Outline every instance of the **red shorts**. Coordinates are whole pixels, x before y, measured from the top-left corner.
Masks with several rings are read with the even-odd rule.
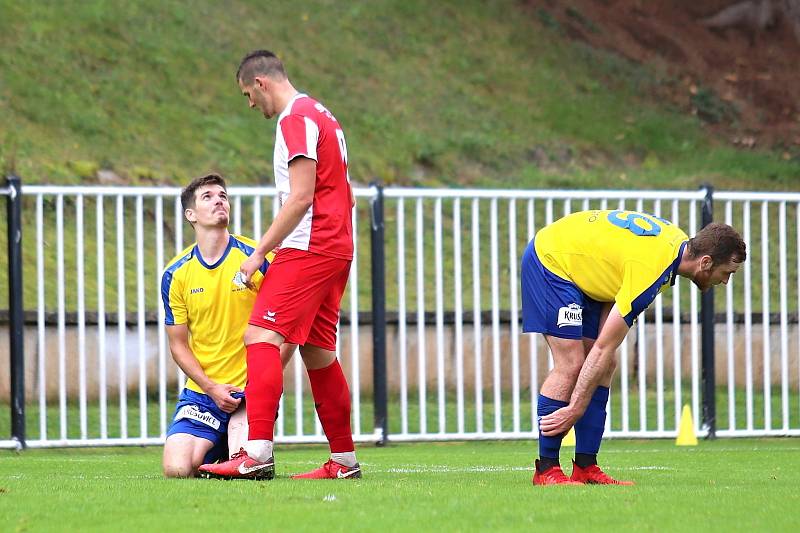
[[[340,304],[348,280],[351,260],[320,255],[292,248],[287,248],[279,250],[267,271],[258,294],[248,323],[283,335],[286,342],[301,345],[309,344],[333,351],[336,347],[336,338]]]

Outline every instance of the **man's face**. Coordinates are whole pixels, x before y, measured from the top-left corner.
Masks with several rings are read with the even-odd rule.
[[[230,207],[226,191],[221,185],[207,185],[199,188],[195,193],[195,203],[194,207],[186,210],[186,216],[188,220],[196,226],[211,227],[227,227],[229,220],[229,215]]]
[[[271,119],[277,114],[275,109],[274,102],[272,98],[267,91],[268,79],[260,78],[255,78],[253,85],[246,85],[240,78],[239,85],[242,93],[248,100],[248,104],[251,109],[256,109],[260,111],[266,119]]]
[[[738,271],[740,264],[733,261],[717,265],[713,265],[713,261],[710,256],[704,256],[701,258],[700,269],[692,280],[703,293],[714,286],[721,284],[727,284],[731,276]]]

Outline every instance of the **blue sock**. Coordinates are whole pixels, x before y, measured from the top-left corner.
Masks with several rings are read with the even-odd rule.
[[[558,461],[561,444],[564,434],[553,436],[543,436],[540,428],[539,430],[539,454],[540,458],[549,458]],[[568,405],[568,402],[552,399],[539,393],[537,408],[537,420],[559,409]]]
[[[575,453],[597,455],[600,447],[602,437],[605,429],[606,411],[609,395],[609,387],[598,386],[590,401],[589,405],[583,415],[575,425],[576,446]]]

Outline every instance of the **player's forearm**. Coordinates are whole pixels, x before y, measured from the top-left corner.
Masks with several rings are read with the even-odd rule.
[[[615,349],[606,349],[595,346],[590,351],[583,365],[570,399],[569,405],[579,413],[583,413],[587,407],[593,395],[603,376],[607,375],[612,363],[612,359],[615,355]]]
[[[170,343],[170,349],[172,353],[173,359],[181,370],[204,391],[207,391],[210,386],[214,383],[205,373],[200,364],[188,346],[177,344],[177,345]]]
[[[311,205],[311,200],[294,198],[290,195],[286,202],[281,208],[274,220],[259,242],[254,253],[260,257],[264,256],[282,242],[297,226]]]

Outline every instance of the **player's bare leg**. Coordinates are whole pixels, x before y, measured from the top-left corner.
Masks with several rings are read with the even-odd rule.
[[[310,344],[300,347],[301,355],[306,366],[318,415],[330,445],[331,453],[330,459],[321,467],[310,472],[293,476],[294,479],[356,479],[361,477],[361,471],[355,454],[350,423],[350,391],[334,351]]]
[[[297,345],[295,344],[284,342],[281,346],[280,353],[282,366],[284,370],[290,362],[297,351]]]
[[[584,347],[582,341],[578,339],[565,339],[544,335],[552,353],[554,366],[542,385],[538,401],[537,412],[538,417],[542,417],[568,404],[569,399],[576,382],[585,358]],[[580,484],[569,479],[561,469],[559,461],[560,446],[564,435],[547,437],[539,433],[539,458],[535,463],[536,470],[533,479],[534,485],[571,484]]]
[[[540,392],[551,398],[568,402],[585,359],[583,341],[576,339],[566,339],[544,335],[552,354],[554,366],[543,383]]]
[[[199,466],[203,463],[205,456],[213,448],[213,443],[207,439],[184,433],[176,433],[168,437],[165,443],[162,462],[164,476],[170,478],[180,478],[195,477]]]
[[[248,438],[248,425],[245,405],[243,403],[230,417],[228,425],[228,443],[229,457],[243,448]]]

